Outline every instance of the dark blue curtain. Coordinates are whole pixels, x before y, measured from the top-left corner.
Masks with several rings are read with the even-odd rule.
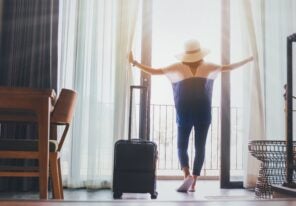
[[[22,87],[41,88],[52,88],[56,90],[57,86],[58,52],[58,32],[59,0],[3,0],[0,28],[0,86]],[[36,138],[36,126],[16,123],[1,124],[0,133],[0,138]],[[24,191],[38,190],[38,182],[36,178],[6,178],[0,177],[0,191]],[[1,160],[0,165],[13,164],[23,164],[29,165],[37,163],[28,161],[16,160]]]

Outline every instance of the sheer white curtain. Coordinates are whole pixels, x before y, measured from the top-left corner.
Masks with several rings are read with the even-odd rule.
[[[264,88],[264,43],[264,20],[263,16],[264,14],[263,1],[259,1],[241,0],[242,18],[243,28],[245,38],[249,43],[249,47],[244,47],[251,52],[254,58],[253,63],[249,65],[248,75],[245,75],[244,80],[244,88],[246,92],[244,98],[244,123],[245,127],[244,136],[244,165],[245,169],[244,182],[244,186],[247,188],[254,187],[256,184],[259,168],[259,161],[250,155],[247,147],[248,141],[255,140],[261,140],[266,139],[265,128],[265,121]]]
[[[255,59],[250,69],[245,71],[244,90],[246,92],[244,96],[244,135],[245,145],[252,140],[270,139],[283,140],[285,136],[285,115],[284,110],[283,87],[286,81],[286,37],[291,34],[296,32],[296,2],[292,0],[285,0],[281,1],[273,0],[241,0],[237,6],[241,14],[241,21],[244,39],[243,43],[248,42],[249,47],[244,47],[246,52],[251,51]],[[259,163],[255,158],[250,156],[246,145],[245,148],[245,157],[244,161],[245,171],[244,187],[254,187],[258,176]]]
[[[61,13],[60,20],[60,67],[59,71],[60,83],[59,88],[66,87],[75,89],[78,93],[78,102],[68,141],[63,149],[62,158],[62,169],[64,184],[65,186],[75,188],[79,187],[96,188],[110,188],[112,180],[113,152],[113,146],[116,139],[124,137],[125,131],[126,89],[131,80],[127,58],[127,54],[131,47],[137,15],[139,0],[62,0],[60,9]]]
[[[115,66],[117,70],[115,77],[115,84],[116,88],[115,93],[115,101],[118,107],[115,107],[115,111],[116,117],[114,121],[114,138],[119,139],[127,136],[127,127],[128,119],[127,106],[129,102],[127,97],[129,94],[129,87],[131,82],[134,82],[131,66],[127,60],[127,56],[128,52],[132,50],[133,43],[134,39],[137,22],[137,16],[139,15],[139,11],[141,7],[140,0],[124,0],[120,1],[117,1],[117,25],[116,52],[116,57]]]
[[[286,84],[287,57],[286,48],[286,37],[296,32],[296,0],[285,0],[277,1],[275,0],[265,1],[265,66],[266,88],[266,131],[268,139],[285,140],[285,114],[284,110],[285,104],[283,96],[284,90],[284,84]],[[294,74],[294,82],[296,77]]]

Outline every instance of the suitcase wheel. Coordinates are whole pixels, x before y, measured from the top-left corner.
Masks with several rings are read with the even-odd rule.
[[[120,199],[122,197],[122,193],[120,192],[114,192],[113,194],[113,198],[116,199]]]
[[[151,195],[151,199],[157,199],[158,193],[156,192],[150,193]]]

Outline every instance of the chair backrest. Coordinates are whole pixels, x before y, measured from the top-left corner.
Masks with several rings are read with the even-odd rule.
[[[54,107],[54,109],[51,115],[51,123],[62,124],[69,124],[72,120],[74,112],[77,97],[77,93],[73,90],[67,89],[62,89],[56,103]]]

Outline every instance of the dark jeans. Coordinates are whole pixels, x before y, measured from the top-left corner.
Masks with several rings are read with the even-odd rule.
[[[188,167],[189,169],[189,159],[187,149],[188,151],[188,146],[190,133],[192,129],[193,126],[195,130],[195,140],[194,138],[195,146],[195,154],[193,168],[193,175],[200,176],[200,173],[204,162],[205,154],[205,147],[207,135],[210,123],[206,122],[204,123],[200,122],[189,126],[178,126],[178,134],[177,141],[178,151],[178,155],[181,166],[181,168]]]

